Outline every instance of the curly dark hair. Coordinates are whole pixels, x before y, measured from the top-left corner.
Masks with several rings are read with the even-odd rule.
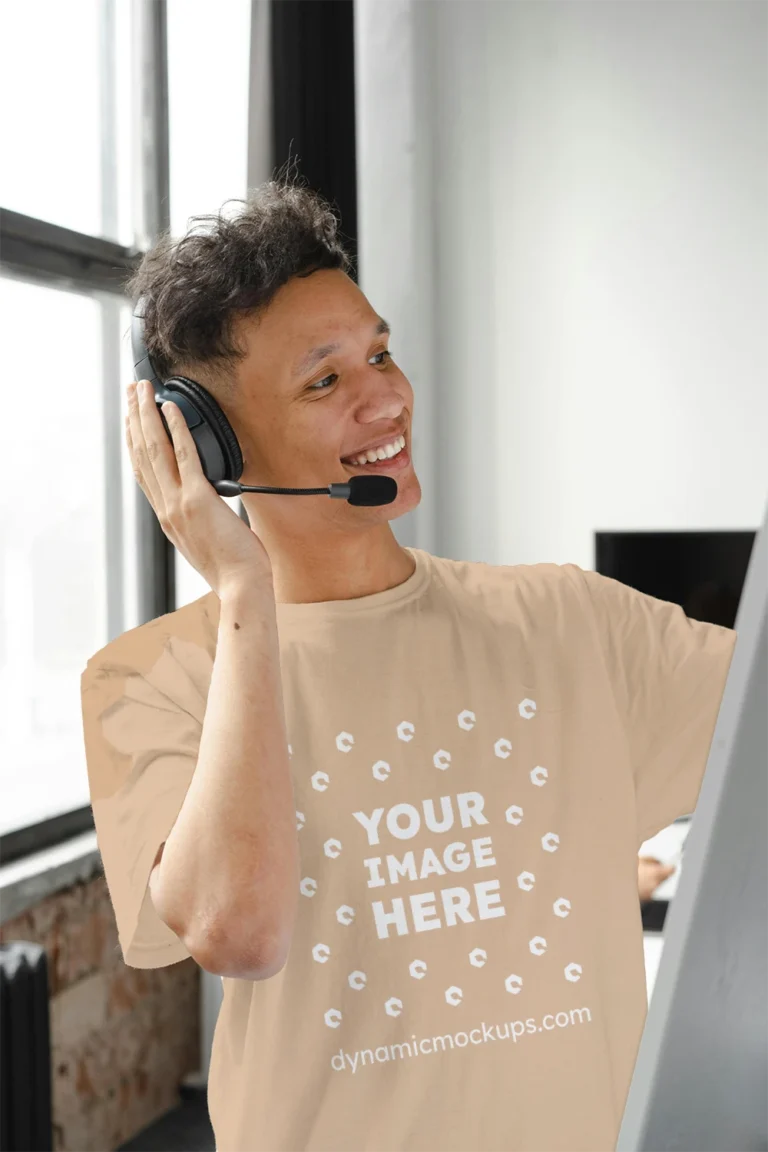
[[[340,269],[349,274],[354,262],[340,238],[339,219],[329,202],[284,166],[273,179],[248,192],[247,199],[226,200],[244,206],[234,216],[208,215],[191,217],[195,223],[181,239],[174,240],[167,229],[144,256],[124,287],[134,302],[145,296],[144,338],[156,370],[164,379],[175,374],[190,376],[215,394],[230,395],[236,384],[235,369],[247,353],[234,340],[233,324],[238,318],[265,310],[281,286],[295,276],[304,277],[320,269]]]

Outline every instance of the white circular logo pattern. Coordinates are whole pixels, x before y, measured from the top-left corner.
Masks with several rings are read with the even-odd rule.
[[[388,779],[393,769],[387,761],[379,760],[372,766],[372,776],[381,782]],[[367,973],[356,969],[347,976],[350,989],[361,990],[367,986]],[[499,738],[494,745],[495,757],[508,759],[514,746],[508,738]],[[433,754],[433,765],[440,770],[446,770],[451,764],[451,753],[442,748]],[[457,717],[459,727],[469,732],[476,725],[476,713],[465,709]],[[337,922],[348,926],[354,922],[355,910],[348,905],[341,905],[336,911]],[[354,737],[349,732],[341,732],[335,737],[338,751],[349,752],[354,744]],[[397,727],[398,739],[409,743],[414,738],[415,726],[403,720]],[[312,787],[318,791],[325,791],[331,781],[327,772],[317,771],[311,778]],[[463,1002],[463,990],[455,985],[445,990],[445,1000],[449,1005],[456,1006]],[[318,943],[312,949],[313,959],[319,963],[326,963],[332,954],[327,944]],[[468,955],[470,964],[478,969],[487,963],[487,951],[476,947]],[[330,1008],[323,1014],[327,1027],[338,1028],[343,1018],[340,1009]],[[549,852],[556,852],[561,838],[551,831],[541,838],[542,849]],[[409,966],[410,976],[420,980],[426,976],[428,967],[424,960],[413,960]],[[513,804],[506,809],[505,818],[509,824],[518,825],[522,822],[523,808]],[[548,947],[546,939],[535,935],[529,942],[530,953],[537,956],[543,955]],[[554,914],[561,918],[568,917],[572,903],[562,896],[553,903]],[[340,855],[343,846],[339,840],[331,838],[324,843],[324,854],[333,859]],[[505,989],[512,994],[519,994],[523,985],[522,977],[511,973],[505,980]],[[536,701],[525,699],[519,703],[519,715],[525,719],[532,719],[536,712]],[[319,888],[313,877],[304,877],[300,883],[300,892],[307,897],[313,897]],[[529,774],[533,785],[542,786],[548,778],[548,770],[538,764]],[[387,1014],[396,1017],[402,1014],[403,1002],[393,995],[384,1005]],[[535,875],[524,870],[517,878],[519,888],[528,892],[534,887]],[[565,978],[572,983],[578,981],[582,974],[582,966],[574,962],[564,968]],[[297,832],[306,825],[305,813],[295,810]],[[293,755],[290,743],[287,750]]]
[[[372,767],[372,773],[375,778],[381,781],[385,780],[389,777],[391,770],[390,764],[382,760],[378,760]]]

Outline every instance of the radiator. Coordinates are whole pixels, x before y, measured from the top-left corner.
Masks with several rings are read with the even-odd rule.
[[[35,943],[12,941],[0,944],[0,1152],[52,1152],[52,1118],[49,992],[46,950]]]

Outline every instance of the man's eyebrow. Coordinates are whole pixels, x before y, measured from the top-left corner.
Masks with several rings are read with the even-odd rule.
[[[317,347],[311,350],[295,363],[292,370],[293,376],[300,376],[310,371],[313,367],[327,356],[341,348],[340,343],[336,342]],[[391,328],[386,320],[380,317],[374,328],[374,335],[391,334]]]

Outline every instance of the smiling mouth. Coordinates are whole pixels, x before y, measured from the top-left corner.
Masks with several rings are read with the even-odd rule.
[[[408,456],[408,445],[402,432],[393,443],[399,445],[402,439],[402,447],[398,447],[396,452],[388,456],[383,456],[375,460],[366,460],[364,452],[357,454],[357,458],[350,456],[341,456],[341,462],[348,468],[370,468],[377,469],[378,465],[401,464],[404,456]],[[371,452],[376,452],[372,447]]]
[[[347,468],[351,469],[374,472],[398,471],[407,466],[410,462],[410,457],[407,443],[397,454],[392,457],[365,463],[355,463],[348,460],[341,459],[341,463]]]

